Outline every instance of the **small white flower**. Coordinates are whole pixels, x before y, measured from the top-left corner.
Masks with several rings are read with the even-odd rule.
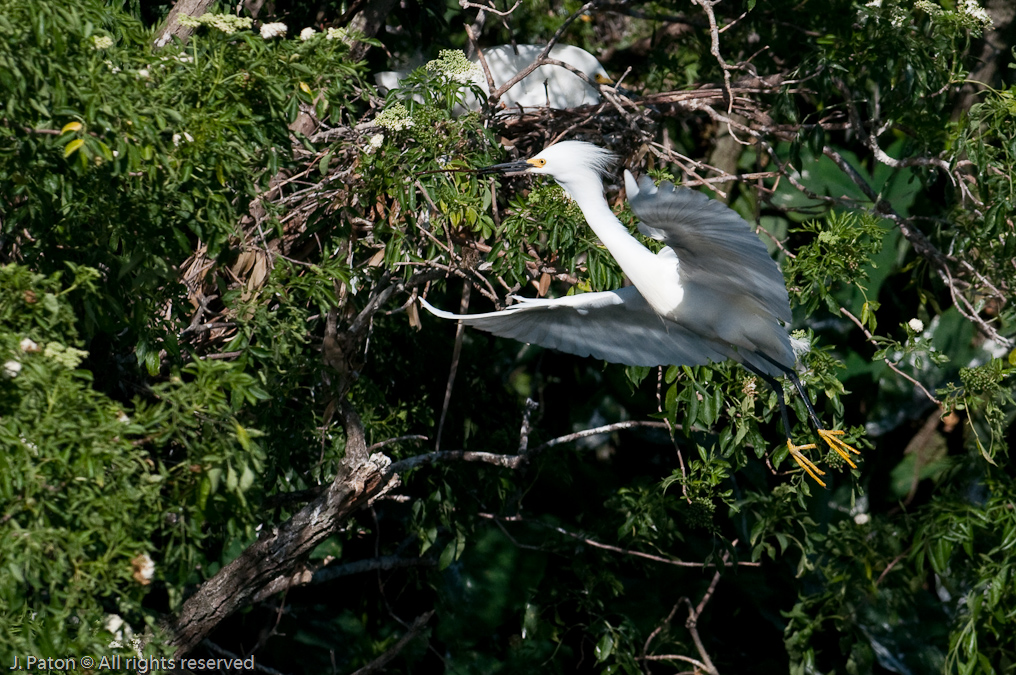
[[[305,27],[301,32],[299,36],[300,40],[305,41],[312,39],[316,32],[314,28],[310,27]]]
[[[909,13],[901,7],[895,6],[891,8],[890,15],[890,24],[895,28],[900,28],[906,23],[910,17]]]
[[[867,524],[870,520],[869,514],[861,512],[863,513],[857,513],[853,518],[855,524],[859,525],[863,525]]]
[[[146,553],[142,553],[131,560],[131,564],[134,569],[132,576],[138,582],[143,585],[150,584],[155,572],[155,564],[151,557]]]
[[[30,339],[26,337],[21,340],[19,344],[20,349],[25,352],[31,353],[35,353],[41,351],[37,343]]]
[[[367,145],[364,150],[367,154],[372,154],[382,146],[384,139],[383,134],[378,133],[380,134],[376,134],[370,138]]]
[[[96,35],[91,37],[94,50],[103,50],[112,47],[114,43],[111,37],[105,36],[100,36]]]
[[[908,325],[913,332],[917,333],[922,333],[924,329],[924,324],[920,319],[914,318],[909,321]]]
[[[288,30],[286,24],[279,22],[274,22],[261,25],[260,32],[262,38],[267,40],[277,37],[284,36]]]
[[[118,614],[111,614],[106,617],[104,628],[109,632],[115,635],[125,623],[123,619]]]
[[[131,421],[130,417],[123,412],[121,412],[118,418],[118,422],[125,424],[129,424]]]
[[[866,3],[865,7],[876,8],[880,8],[882,3],[882,0],[870,0],[870,2]]]
[[[141,79],[145,79],[149,78],[150,74],[149,70],[147,69],[141,69],[137,71],[137,76]]]
[[[3,364],[3,373],[8,377],[13,379],[18,376],[22,369],[22,365],[19,361],[13,360],[9,360]]]
[[[341,28],[329,28],[326,33],[326,39],[330,40],[335,39],[346,39],[346,33],[345,29]]]
[[[187,142],[193,142],[194,138],[187,132],[183,132],[183,136]]]

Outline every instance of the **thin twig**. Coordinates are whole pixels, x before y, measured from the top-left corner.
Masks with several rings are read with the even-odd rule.
[[[460,320],[457,324],[452,356],[440,418],[435,443],[435,451],[440,450],[440,446],[445,422],[455,381],[464,335],[465,323]],[[470,299],[471,284],[467,280],[463,285],[459,312],[462,316],[467,313]]]
[[[399,443],[412,440],[415,441],[427,441],[428,437],[423,435],[415,434],[411,434],[387,439],[374,444],[367,448],[368,453],[372,452],[388,445]]]
[[[667,422],[662,421],[648,420],[642,421],[635,420],[615,423],[581,431],[551,439],[536,447],[531,453],[534,454],[551,447],[564,443],[574,441],[586,437],[604,433],[609,433],[614,431],[639,427],[664,428],[668,428]]]
[[[710,52],[720,65],[724,79],[724,88],[728,101],[728,116],[733,112],[734,97],[731,88],[730,68],[727,64],[720,53],[720,46],[719,33],[713,7],[720,0],[692,0],[693,4],[699,5],[705,11],[709,24],[709,30],[711,38]],[[730,134],[738,143],[745,144],[734,134],[733,129],[729,129]]]
[[[577,540],[589,546],[665,564],[681,567],[696,568],[705,568],[721,566],[725,566],[729,557],[729,552],[726,553],[721,563],[690,562],[677,560],[602,543],[579,534],[571,532],[560,527],[544,525],[550,529]],[[754,567],[761,567],[761,562],[750,562],[738,561],[737,566]],[[710,591],[715,586],[715,579]]]
[[[895,372],[913,384],[921,390],[929,400],[941,409],[943,404],[931,394],[921,383],[898,368],[896,363],[891,362],[888,358],[883,358],[884,362]],[[840,312],[848,318],[860,328],[865,335],[869,342],[878,348],[879,346],[873,335],[867,330],[859,319],[843,307],[839,307]]]
[[[472,29],[469,25],[465,25],[465,31],[471,45],[477,56],[487,82],[489,91],[494,91],[495,85],[493,78],[483,52],[479,47]],[[470,2],[463,6],[471,6]],[[514,6],[513,8],[508,13],[514,10]],[[517,2],[516,7],[519,6]],[[490,10],[496,12],[497,10]]]
[[[352,675],[368,675],[385,671],[385,666],[393,660],[408,644],[422,633],[428,623],[435,613],[435,610],[430,610],[416,618],[405,634],[400,639],[381,655],[363,667],[353,672]]]

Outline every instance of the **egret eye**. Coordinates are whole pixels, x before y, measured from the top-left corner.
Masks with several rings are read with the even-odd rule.
[[[526,161],[531,165],[536,168],[543,168],[546,164],[546,160],[541,158],[534,158]]]

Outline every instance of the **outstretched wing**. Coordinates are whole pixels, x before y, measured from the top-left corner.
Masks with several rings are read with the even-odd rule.
[[[633,286],[614,291],[587,293],[555,299],[520,299],[520,303],[501,311],[471,315],[460,315],[438,310],[421,298],[422,305],[431,313],[442,318],[456,320],[496,335],[580,356],[590,356],[610,362],[640,366],[675,365],[703,365],[710,361],[723,362],[730,354],[730,348],[699,336],[685,328],[656,314]]]
[[[681,279],[701,289],[712,289],[717,295],[716,302],[723,302],[725,297],[751,297],[768,313],[784,322],[791,322],[791,313],[784,279],[779,268],[748,223],[727,206],[700,193],[665,181],[657,187],[648,176],[639,177],[638,184],[626,170],[625,177],[628,200],[634,213],[641,221],[639,228],[644,235],[664,242],[677,254]]]

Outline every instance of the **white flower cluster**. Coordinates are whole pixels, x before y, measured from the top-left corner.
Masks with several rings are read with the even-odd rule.
[[[993,22],[991,18],[983,8],[978,4],[977,0],[960,0],[958,7],[960,14],[970,18],[982,28],[987,28],[991,26]]]
[[[913,5],[913,10],[924,14],[936,21],[949,19],[963,27],[979,32],[991,26],[993,21],[986,11],[979,5],[978,0],[957,0],[954,10],[948,10],[933,0],[917,0]],[[892,26],[899,28],[910,19],[910,14],[900,3],[893,0],[871,0],[864,5],[870,10],[887,10],[889,20]]]
[[[143,645],[141,641],[134,633],[131,626],[124,621],[119,615],[111,614],[106,616],[104,627],[108,632],[112,634],[114,639],[107,646],[111,649],[124,647],[124,642],[128,642],[130,646],[138,655],[140,659],[143,653],[142,649]]]
[[[414,122],[409,112],[402,103],[394,103],[375,117],[375,124],[383,128],[393,131],[398,131],[412,127]]]
[[[278,37],[282,37],[286,35],[288,28],[286,24],[278,22],[262,24],[260,31],[261,37],[266,40]]]
[[[437,71],[456,81],[464,83],[469,82],[475,74],[480,72],[479,65],[468,60],[462,50],[441,50],[437,59],[428,62],[425,66],[427,70],[432,72]]]
[[[300,40],[305,41],[312,39],[316,34],[315,28],[310,27],[305,27],[301,32],[299,36]]]
[[[43,352],[43,356],[54,361],[68,369],[74,369],[88,356],[88,352],[71,347],[68,347],[56,342],[50,342],[46,346]]]
[[[347,34],[345,28],[328,28],[325,35],[328,40],[338,39],[343,40],[347,39]]]
[[[179,132],[173,135],[172,140],[174,146],[179,146],[182,139],[188,142],[193,142],[194,138],[187,132],[183,132],[182,136]]]
[[[909,321],[908,324],[909,328],[916,333],[922,333],[924,329],[924,323],[920,319],[914,318]]]
[[[206,13],[198,17],[194,17],[183,14],[177,15],[177,21],[182,25],[186,27],[195,28],[205,25],[213,27],[227,34],[232,34],[239,30],[249,29],[253,23],[251,18],[238,16],[229,14],[218,14]]]
[[[902,7],[890,1],[887,5],[888,9],[888,18],[891,24],[895,28],[899,28],[903,26],[910,17],[910,14]],[[865,7],[871,10],[883,10],[883,0],[871,0],[865,4]],[[878,12],[871,12],[871,15],[878,16]]]
[[[95,35],[91,37],[93,49],[98,50],[104,50],[113,46],[114,42],[112,37]]]
[[[378,133],[370,138],[364,150],[365,154],[372,154],[382,146],[384,139],[383,134]]]

